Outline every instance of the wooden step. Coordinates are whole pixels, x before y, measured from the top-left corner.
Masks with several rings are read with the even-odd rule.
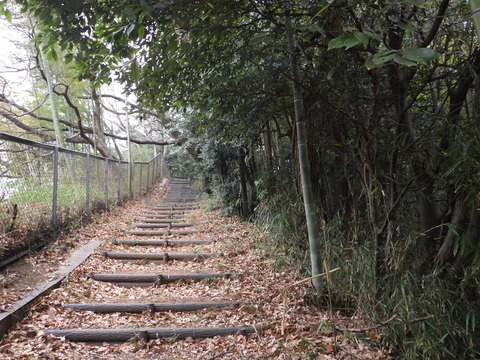
[[[170,207],[171,206],[178,207],[187,206],[185,207],[190,207],[194,206],[199,207],[199,202],[187,202],[169,201],[162,201],[157,205],[153,207],[159,207],[166,206]]]
[[[182,220],[182,222],[184,218],[184,214],[173,215],[157,214],[142,214],[142,216],[146,218],[157,219],[174,219]]]
[[[212,273],[174,274],[134,274],[112,273],[93,273],[88,276],[95,281],[108,282],[126,286],[147,286],[153,284],[158,286],[164,284],[185,280],[194,281],[199,281],[207,279],[229,279],[232,275],[229,273]]]
[[[252,333],[257,333],[261,331],[261,327],[257,326],[237,326],[239,327],[195,328],[148,328],[126,329],[51,329],[42,331],[46,334],[64,338],[67,340],[81,342],[92,342],[96,343],[109,342],[146,341],[151,339],[168,338],[180,339],[193,338],[208,338],[218,336],[237,335],[246,335]]]
[[[160,230],[150,231],[148,230],[144,231],[140,230],[136,231],[137,230],[133,230],[131,231],[125,231],[126,234],[141,236],[158,236],[179,235],[186,235],[199,233],[205,231],[199,230]]]
[[[224,254],[214,254],[206,253],[202,254],[190,253],[141,253],[119,252],[103,252],[102,255],[107,258],[123,260],[156,260],[161,261],[165,263],[171,260],[197,260],[215,257],[220,257]]]
[[[147,222],[149,223],[141,223],[131,224],[134,226],[138,228],[153,228],[151,229],[160,228],[181,228],[192,227],[198,225],[197,223],[174,222],[164,223],[153,223]]]
[[[179,240],[155,239],[144,239],[140,240],[124,239],[114,239],[113,243],[129,245],[134,246],[171,246],[180,245],[178,246],[187,245],[197,245],[210,244],[216,241],[212,240],[192,239]]]
[[[148,210],[150,211],[145,211],[144,214],[159,215],[184,215],[189,213],[189,211],[185,210]]]
[[[155,223],[162,224],[181,223],[185,221],[182,219],[176,218],[178,219],[165,219],[159,218],[161,219],[155,218],[142,218],[137,220],[143,223]]]
[[[161,205],[157,206],[153,206],[148,209],[150,209],[154,211],[163,210],[184,210],[182,211],[189,210],[194,210],[199,209],[199,206],[195,206],[179,205]]]
[[[166,312],[170,311],[175,312],[187,312],[213,308],[225,308],[236,309],[240,306],[240,302],[220,302],[192,302],[178,303],[179,302],[172,303],[80,303],[64,304],[65,307],[76,310],[85,311],[90,311],[98,313],[111,313],[115,312],[138,313],[147,312],[151,313],[160,312]]]

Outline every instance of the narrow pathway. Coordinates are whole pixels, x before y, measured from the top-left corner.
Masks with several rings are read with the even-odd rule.
[[[206,269],[186,272],[175,263],[176,268],[168,271],[160,271],[158,264],[167,264],[170,260],[197,261],[221,257],[221,254],[207,254],[199,251],[178,253],[160,252],[135,252],[129,251],[106,251],[101,254],[112,262],[119,261],[130,262],[139,269],[135,272],[93,272],[88,275],[90,279],[130,288],[145,287],[152,290],[172,283],[181,282],[184,287],[188,287],[192,281],[211,281],[232,278],[229,272],[213,272]],[[184,339],[189,338],[204,338],[238,334],[243,335],[258,332],[260,328],[251,326],[235,326],[231,327],[185,327],[167,328],[163,327],[107,328],[92,328],[46,329],[42,331],[46,334],[64,338],[67,340],[98,343],[109,342],[124,342],[136,340],[146,342],[153,339],[164,338]],[[189,235],[205,233],[204,229],[180,230],[175,229],[195,227],[197,223],[187,222],[185,217],[192,211],[200,208],[196,202],[197,193],[192,188],[189,180],[173,179],[163,200],[160,204],[150,207],[142,216],[149,217],[131,225],[142,230],[129,230],[124,233],[138,237],[153,236]],[[143,313],[152,315],[158,312],[179,311],[193,311],[212,308],[238,308],[241,303],[221,301],[210,299],[206,301],[164,302],[147,301],[143,302],[120,302],[120,298],[110,302],[93,303],[87,302],[62,304],[67,308],[79,311],[90,311],[103,314],[116,313]],[[123,243],[133,248],[144,246],[172,246],[175,240],[160,242],[156,240],[113,240],[113,245],[119,249]],[[177,240],[176,245],[200,244],[198,240]],[[144,272],[153,268],[159,270],[155,272]],[[210,240],[200,240],[204,243],[210,243]],[[156,264],[150,267],[148,263]]]
[[[85,263],[70,273],[59,288],[55,289],[34,304],[28,316],[14,327],[0,342],[0,359],[16,360],[37,359],[101,360],[140,359],[300,359],[386,359],[383,351],[331,331],[328,314],[308,305],[304,300],[309,288],[304,286],[289,288],[285,305],[282,289],[299,279],[288,263],[274,263],[281,256],[273,252],[272,243],[250,224],[243,223],[234,218],[221,216],[217,211],[200,211],[189,181],[172,181],[163,201],[155,200],[127,215],[121,225],[109,225],[109,232],[99,229],[98,234],[86,234],[91,240],[104,240]],[[281,332],[283,318],[285,334]]]

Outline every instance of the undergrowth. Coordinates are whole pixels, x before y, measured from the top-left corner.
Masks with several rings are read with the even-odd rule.
[[[328,296],[311,294],[306,300],[322,309],[331,307],[346,315],[355,314],[373,324],[384,322],[388,319],[395,318],[379,329],[384,346],[390,348],[394,359],[480,359],[480,324],[478,319],[480,310],[480,268],[474,265],[466,269],[461,281],[453,282],[452,269],[436,269],[423,274],[412,270],[412,256],[415,241],[407,239],[400,245],[390,251],[390,270],[381,279],[375,276],[375,255],[367,234],[357,230],[354,242],[341,224],[342,219],[338,218],[328,222],[321,235],[324,245],[324,261],[331,268],[340,267],[341,271],[332,276]],[[285,264],[292,265],[305,276],[309,276],[309,263],[307,233],[303,213],[303,205],[296,195],[284,192],[265,200],[256,208],[256,226],[268,234],[269,249],[279,269]]]

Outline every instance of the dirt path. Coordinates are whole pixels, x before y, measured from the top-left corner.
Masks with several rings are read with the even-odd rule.
[[[308,288],[300,286],[289,291],[286,310],[286,334],[281,336],[281,324],[284,311],[282,289],[300,278],[289,269],[275,269],[274,261],[270,256],[272,246],[258,230],[250,224],[241,222],[236,218],[223,217],[216,211],[194,210],[188,217],[189,222],[200,224],[198,228],[205,231],[199,234],[161,237],[169,239],[206,239],[216,241],[209,244],[183,246],[167,249],[176,253],[224,253],[222,258],[211,257],[200,261],[170,261],[166,263],[123,262],[103,257],[105,251],[132,251],[132,246],[112,243],[113,238],[125,237],[123,230],[131,229],[146,207],[146,203],[157,204],[163,189],[157,189],[150,201],[134,201],[83,229],[79,229],[62,241],[78,245],[97,240],[105,241],[85,263],[71,274],[61,287],[53,291],[34,306],[29,316],[16,326],[0,343],[0,359],[252,359],[386,359],[382,351],[349,337],[334,334],[329,330],[327,314],[305,304],[303,300]],[[120,344],[104,344],[96,345],[74,342],[44,334],[41,330],[59,328],[146,328],[226,327],[239,325],[262,326],[262,332],[246,335],[233,335],[203,339],[157,339],[146,342],[132,341]],[[188,312],[166,312],[131,314],[126,313],[98,314],[65,308],[62,304],[76,302],[113,302],[120,303],[205,301],[238,301],[242,305],[236,309],[213,309]],[[94,281],[89,276],[92,272],[139,273],[179,273],[230,272],[231,278],[188,282],[182,281],[158,286],[124,287],[109,283]],[[159,252],[159,248],[135,247],[135,252]],[[2,293],[11,298],[20,296],[14,291],[7,292],[4,288]],[[52,256],[46,256],[46,262],[51,264]],[[46,255],[56,251],[46,249]],[[8,307],[8,301],[4,301],[3,306]]]

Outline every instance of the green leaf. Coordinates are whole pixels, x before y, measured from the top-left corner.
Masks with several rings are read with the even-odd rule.
[[[350,38],[345,41],[345,45],[346,49],[349,49],[361,43],[360,42],[360,41],[354,37]]]
[[[135,12],[130,8],[126,8],[122,11],[122,15],[127,19],[130,21],[136,21],[137,18]]]
[[[387,62],[393,59],[396,54],[396,51],[392,50],[388,51],[380,52],[374,55],[373,60],[373,61],[377,66],[382,65]]]
[[[11,23],[12,21],[12,12],[10,10],[6,9],[4,13],[5,16],[7,21]]]
[[[6,7],[7,5],[7,1],[0,1],[0,15],[4,15],[6,19],[8,22],[12,22],[12,12]]]
[[[369,37],[381,42],[381,38],[377,35],[373,33],[368,31],[364,31],[363,34],[364,34],[368,36],[369,36]]]
[[[402,29],[406,31],[413,32],[415,30],[415,26],[413,25],[414,24],[403,22],[402,21],[398,23],[398,26]]]
[[[143,26],[139,26],[137,30],[138,36],[139,39],[143,39],[145,36],[145,27]]]
[[[364,64],[364,65],[368,70],[372,69],[378,66],[374,63],[372,58],[367,58]]]
[[[359,33],[354,34],[355,38],[361,43],[362,43],[365,48],[368,46],[369,38],[368,36],[363,33],[359,32]]]
[[[429,48],[404,48],[402,51],[402,55],[407,59],[413,62],[419,63],[419,64],[434,60],[438,58],[439,56],[438,52],[433,49]]]
[[[392,50],[388,51],[386,51],[380,52],[376,54],[371,58],[367,59],[364,64],[367,69],[370,69],[382,66],[382,65],[391,60],[396,56],[396,51]]]
[[[65,55],[64,59],[66,64],[69,64],[73,59],[73,54],[69,53]]]
[[[328,50],[345,47],[348,49],[360,43],[358,39],[356,39],[353,35],[347,34],[343,34],[331,40],[328,44]]]
[[[394,56],[394,61],[401,65],[409,66],[413,66],[417,65],[417,63],[408,59],[405,58],[397,54],[397,55]]]
[[[57,61],[58,59],[58,55],[56,51],[52,48],[49,48],[49,51],[47,55],[47,59],[51,61]]]
[[[131,63],[130,69],[131,73],[131,77],[132,81],[137,82],[140,80],[140,70],[138,66],[137,61],[134,59]]]
[[[149,5],[148,4],[145,0],[140,0],[140,4],[141,8],[145,11],[149,11],[151,10],[151,6]]]

